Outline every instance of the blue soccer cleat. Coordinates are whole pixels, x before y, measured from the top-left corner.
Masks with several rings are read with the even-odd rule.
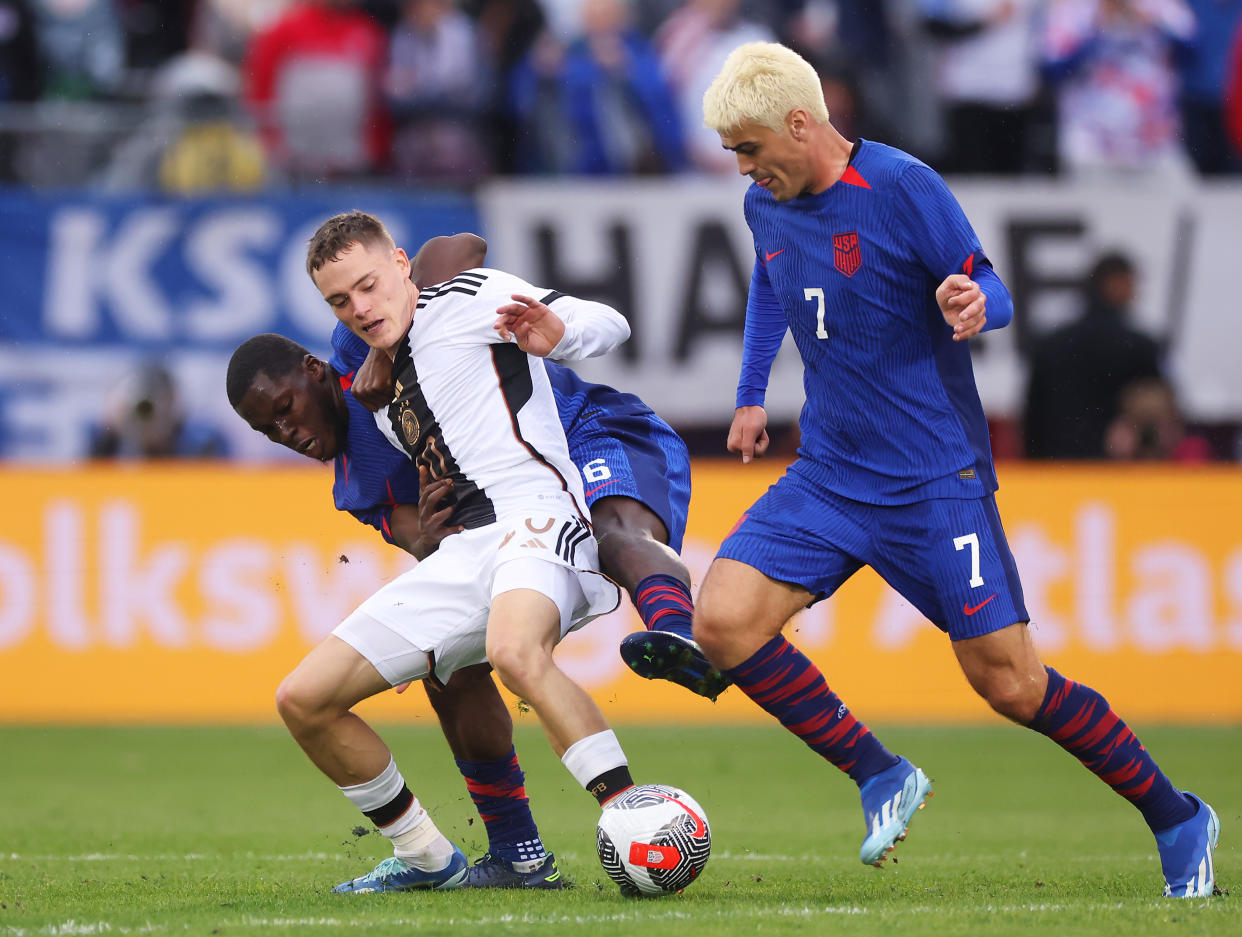
[[[925,773],[903,757],[894,766],[867,780],[861,787],[860,791],[866,827],[868,831],[860,850],[860,860],[866,865],[881,866],[898,841],[905,839],[909,822],[916,811],[923,808],[927,797],[932,794],[932,786]]]
[[[335,893],[366,893],[423,889],[446,890],[460,888],[470,867],[467,858],[458,847],[454,846],[454,853],[447,866],[440,870],[429,872],[412,867],[399,857],[393,856],[383,860],[368,874],[340,884],[331,890]]]
[[[1213,808],[1189,792],[1183,791],[1197,806],[1196,813],[1189,819],[1167,830],[1155,834],[1158,846],[1165,882],[1164,896],[1181,898],[1208,897],[1213,895],[1215,887],[1213,859],[1213,852],[1219,841],[1220,821]]]
[[[562,877],[553,854],[549,853],[539,867],[527,872],[515,871],[509,861],[493,857],[489,852],[474,863],[468,870],[459,887],[464,888],[525,889],[558,890],[568,887],[568,882]]]
[[[623,660],[636,674],[646,679],[663,679],[687,688],[692,692],[714,701],[732,682],[709,662],[695,641],[672,632],[653,630],[628,634],[621,642],[620,653]]]

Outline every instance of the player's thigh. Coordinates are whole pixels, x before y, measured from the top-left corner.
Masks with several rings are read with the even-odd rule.
[[[568,440],[571,457],[582,473],[585,495],[594,515],[594,504],[602,499],[620,497],[639,502],[658,518],[664,529],[660,540],[679,552],[683,541],[690,497],[690,469],[689,454],[684,442],[670,427],[654,414],[603,414],[576,428]]]
[[[390,684],[369,660],[349,644],[334,635],[329,635],[309,652],[282,683],[277,695],[278,706],[283,712],[295,707],[304,711],[325,710],[347,710],[360,701],[389,688]]]
[[[710,566],[701,586],[695,605],[695,632],[711,638],[740,633],[774,636],[795,613],[808,605],[813,597],[806,589],[793,583],[773,579],[754,567],[732,559],[717,557]]]
[[[717,557],[748,565],[771,580],[802,588],[811,602],[828,597],[863,564],[859,556],[868,543],[868,531],[848,510],[848,504],[820,488],[796,471],[796,462],[742,517],[718,550]]]
[[[446,539],[432,555],[370,596],[332,632],[366,658],[391,685],[432,677],[444,684],[457,669],[485,662],[484,648],[493,558],[500,533],[490,527],[458,533]]]
[[[499,668],[537,657],[550,657],[554,647],[573,626],[576,610],[583,605],[585,598],[576,573],[572,568],[540,558],[524,557],[510,560],[497,568],[492,587],[493,595],[487,625],[487,651],[489,660]]]
[[[874,553],[866,559],[884,579],[954,641],[980,636],[1029,620],[1016,567],[993,496],[977,499],[936,499],[908,505],[873,508],[876,531]]]

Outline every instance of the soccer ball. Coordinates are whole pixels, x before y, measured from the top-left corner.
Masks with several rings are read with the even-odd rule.
[[[680,789],[665,785],[647,784],[630,788],[609,801],[603,810],[597,828],[598,855],[605,871],[626,896],[653,895],[679,892],[692,883],[705,868],[710,854],[711,832],[705,812],[692,797]]]

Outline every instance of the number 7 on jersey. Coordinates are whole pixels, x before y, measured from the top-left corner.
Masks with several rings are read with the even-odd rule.
[[[818,287],[809,287],[804,289],[804,297],[808,302],[813,300],[817,302],[817,308],[816,312],[817,320],[817,327],[816,334],[819,339],[826,339],[829,337],[825,325],[825,298],[823,289]]]

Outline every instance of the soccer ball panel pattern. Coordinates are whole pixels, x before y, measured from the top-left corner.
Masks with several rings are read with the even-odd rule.
[[[601,865],[625,895],[655,895],[679,892],[692,883],[703,871],[710,855],[711,833],[705,812],[697,802],[684,791],[667,785],[641,785],[627,790],[609,802],[603,811],[597,829],[597,846]]]

